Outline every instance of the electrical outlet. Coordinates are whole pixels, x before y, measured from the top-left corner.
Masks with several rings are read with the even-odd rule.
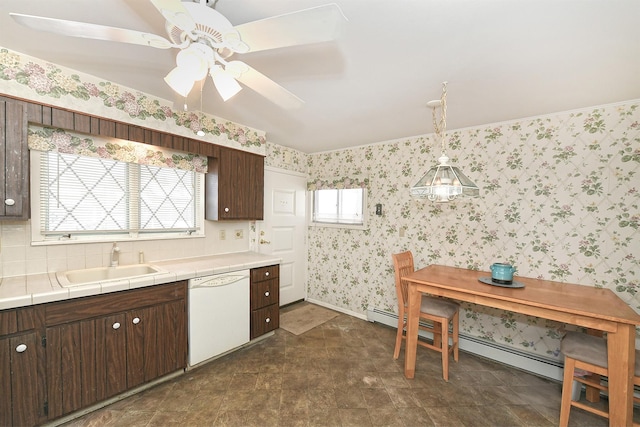
[[[235,238],[238,239],[243,239],[243,230],[241,229],[237,229],[239,230],[235,230]]]
[[[225,231],[224,229],[219,231],[219,240],[225,240],[226,238],[226,229]]]

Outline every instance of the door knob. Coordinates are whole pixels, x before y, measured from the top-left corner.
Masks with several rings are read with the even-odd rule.
[[[26,351],[27,347],[26,344],[20,344],[15,348],[16,352],[21,353],[25,351]]]
[[[112,326],[114,330],[115,329],[116,330],[120,328],[120,326],[121,326],[119,322],[115,322]]]
[[[271,242],[261,238],[259,242],[261,244],[270,244]]]
[[[138,324],[140,322],[140,318],[139,317],[135,317],[132,321],[133,324]]]

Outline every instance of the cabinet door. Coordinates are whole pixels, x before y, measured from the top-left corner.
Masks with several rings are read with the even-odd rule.
[[[0,339],[0,385],[3,394],[0,400],[0,425],[34,425],[38,423],[38,419],[41,408],[38,399],[38,386],[37,349],[38,341],[36,331],[12,337]]]
[[[220,216],[223,219],[239,219],[248,218],[247,193],[246,185],[248,178],[246,175],[248,172],[245,162],[245,158],[243,154],[234,150],[221,150],[220,163],[219,189],[220,205],[221,209]]]
[[[146,308],[133,310],[127,313],[126,321],[127,333],[127,350],[126,354],[127,362],[127,387],[132,388],[155,378],[158,376],[157,350],[157,310],[155,306]]]
[[[220,148],[218,158],[209,158],[209,171],[206,178],[206,219],[215,220],[250,220],[263,219],[264,195],[264,157],[250,153],[230,149]]]
[[[85,345],[90,344],[95,351],[95,322],[86,324],[83,332],[83,322],[76,322],[68,324],[52,327],[46,329],[47,345],[47,365],[49,417],[54,418],[73,412],[96,401],[95,394],[95,380],[96,376],[95,363],[91,363],[90,359],[85,359],[85,355],[95,353],[83,351]],[[93,391],[93,398],[83,397],[90,396]]]
[[[29,170],[27,140],[27,112],[25,107],[18,103],[0,101],[0,195],[1,199],[0,206],[0,218],[17,219],[28,219],[29,215]]]
[[[126,324],[126,315],[123,313],[97,319],[96,339],[98,383],[99,390],[98,395],[99,400],[111,397],[126,390],[127,389]]]
[[[158,312],[157,333],[157,350],[155,355],[157,359],[158,369],[158,377],[186,367],[187,353],[187,336],[186,305],[185,300],[177,300],[177,301],[166,303],[157,307]]]

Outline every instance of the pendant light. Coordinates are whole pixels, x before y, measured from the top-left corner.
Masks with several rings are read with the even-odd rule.
[[[451,201],[459,197],[475,197],[479,196],[479,188],[456,167],[449,165],[449,159],[446,154],[445,138],[446,122],[446,88],[447,82],[443,82],[443,88],[440,100],[430,101],[427,105],[432,108],[433,123],[436,136],[440,139],[441,145],[441,156],[438,160],[439,164],[429,169],[426,173],[410,190],[412,196],[418,198],[425,198],[431,201],[440,202],[446,202]],[[438,121],[438,111],[441,115]]]

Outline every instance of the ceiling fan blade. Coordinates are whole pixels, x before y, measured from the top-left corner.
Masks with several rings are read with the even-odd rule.
[[[276,16],[243,24],[234,27],[240,34],[241,38],[249,47],[249,52],[253,52],[297,45],[329,41],[335,38],[342,22],[347,20],[338,5],[334,3]]]
[[[162,14],[165,19],[183,31],[191,34],[196,28],[196,24],[193,18],[189,13],[180,0],[150,0],[153,5]]]
[[[301,107],[305,103],[301,99],[269,78],[241,61],[230,61],[226,67],[233,75],[235,70],[243,71],[238,75],[234,75],[236,79],[275,104],[285,109],[296,109]]]
[[[10,13],[13,19],[23,25],[32,29],[54,33],[67,36],[121,42],[141,45],[164,49],[171,48],[176,46],[168,40],[158,35],[125,29],[88,23],[14,13]]]

